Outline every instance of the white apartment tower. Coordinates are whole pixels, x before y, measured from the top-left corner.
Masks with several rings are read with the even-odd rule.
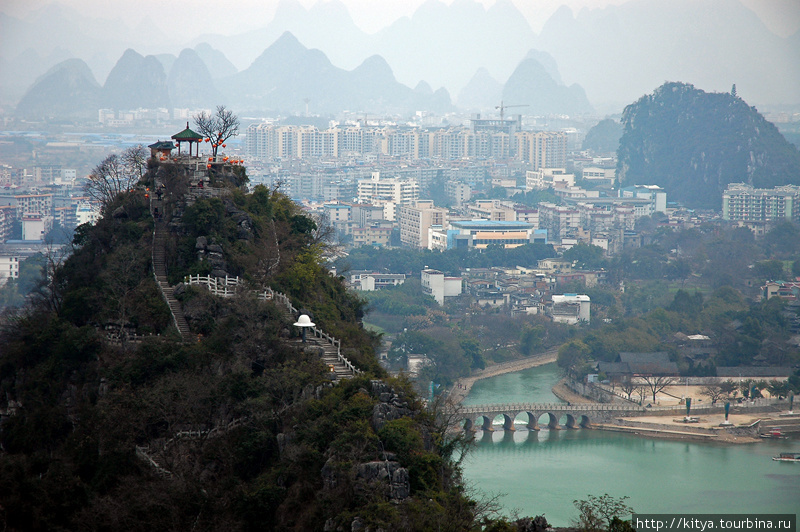
[[[401,205],[398,210],[399,215],[398,218],[400,229],[400,239],[402,244],[415,248],[429,248],[428,238],[429,228],[433,225],[445,225],[447,218],[447,210],[442,208],[435,207],[432,200],[418,200],[408,205]]]
[[[379,172],[373,172],[371,178],[358,180],[358,202],[384,207],[384,219],[394,221],[397,217],[397,206],[411,204],[419,198],[419,185],[415,179],[381,178]]]

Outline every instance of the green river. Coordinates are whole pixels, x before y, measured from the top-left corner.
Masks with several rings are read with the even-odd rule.
[[[593,430],[528,431],[522,424],[512,433],[505,433],[500,426],[495,432],[476,432],[477,444],[464,461],[464,475],[467,482],[485,494],[499,495],[506,516],[516,511],[520,516],[544,515],[553,526],[567,526],[577,515],[573,500],[606,493],[616,497],[629,496],[627,502],[637,513],[702,513],[725,514],[761,513],[800,513],[800,463],[774,462],[771,457],[782,452],[800,452],[800,441],[795,439],[743,444],[688,443]],[[477,381],[464,403],[469,404],[520,402],[560,402],[549,389],[559,380],[559,370],[555,364],[548,365]]]

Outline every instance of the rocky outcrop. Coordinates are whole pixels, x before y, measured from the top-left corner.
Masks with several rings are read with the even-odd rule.
[[[252,241],[255,237],[253,220],[248,213],[236,207],[232,201],[226,199],[225,203],[226,209],[226,213],[237,225],[237,238],[240,240]]]
[[[208,242],[208,237],[201,236],[196,239],[195,249],[198,260],[207,262],[211,268],[211,275],[218,278],[224,278],[229,275],[227,271],[228,267],[224,257],[224,251],[221,245]]]
[[[373,407],[371,422],[373,428],[377,433],[384,426],[386,422],[412,415],[412,411],[408,407],[408,403],[406,399],[395,391],[392,387],[382,381],[376,380],[371,381],[372,395],[378,398],[380,402]]]
[[[357,465],[356,479],[362,481],[356,489],[363,489],[372,493],[383,490],[390,502],[400,502],[410,496],[410,479],[408,470],[395,461],[373,461]]]

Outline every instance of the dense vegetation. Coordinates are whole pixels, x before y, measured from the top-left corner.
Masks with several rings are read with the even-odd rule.
[[[625,108],[622,119],[624,129],[618,152],[617,178],[622,186],[643,183],[656,184],[668,190],[671,199],[692,208],[709,208],[720,209],[722,193],[728,183],[742,182],[765,188],[792,183],[797,185],[800,172],[800,152],[782,136],[775,126],[737,96],[727,93],[706,93],[689,84],[667,83]]]
[[[596,153],[615,153],[619,147],[619,143],[623,132],[622,125],[618,122],[612,119],[604,119],[599,122],[587,132],[582,145],[582,150],[591,150]]]
[[[25,308],[4,316],[0,340],[0,522],[5,530],[232,530],[295,530],[350,529],[355,523],[387,530],[467,530],[479,527],[480,509],[461,486],[457,460],[465,440],[445,435],[446,421],[426,412],[406,382],[387,379],[373,357],[377,339],[357,324],[364,305],[320,265],[321,244],[315,240],[315,225],[286,197],[258,186],[249,194],[237,188],[247,178],[240,173],[227,183],[214,183],[232,190],[227,198],[200,199],[184,209],[163,208],[164,222],[173,227],[166,244],[169,277],[220,269],[245,279],[253,289],[269,285],[285,292],[327,330],[342,339],[348,355],[367,375],[332,386],[319,356],[286,341],[292,323],[272,301],[260,301],[246,291],[232,298],[216,298],[200,287],[179,287],[185,315],[199,341],[180,342],[151,270],[153,222],[143,190],[120,194],[97,225],[78,228],[69,258],[48,257],[41,268],[50,274]],[[180,197],[184,176],[158,164],[151,165],[146,184],[160,171],[174,197]],[[198,247],[201,240],[223,251],[213,260]],[[394,473],[391,490],[380,475],[391,463]]]

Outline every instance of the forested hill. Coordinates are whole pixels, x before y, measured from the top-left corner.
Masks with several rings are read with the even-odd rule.
[[[479,519],[473,503],[465,494],[454,457],[463,439],[446,437],[440,420],[428,413],[406,381],[386,378],[374,355],[377,339],[358,324],[364,304],[320,265],[323,244],[315,238],[315,226],[289,198],[260,186],[246,194],[244,168],[210,169],[210,182],[201,190],[189,187],[196,166],[151,160],[140,187],[114,197],[95,226],[79,226],[69,258],[49,257],[49,276],[27,308],[3,318],[0,339],[0,529],[8,531],[98,530],[147,531],[351,530],[357,527],[388,530],[470,530]],[[323,329],[341,339],[343,352],[363,374],[333,383],[331,371],[322,361],[320,348],[303,347],[284,305],[254,296],[268,286],[285,294]],[[213,273],[240,277],[244,284],[234,297],[213,296],[205,287],[183,284],[186,275]],[[190,331],[180,334],[154,276],[154,261],[161,271],[161,245],[168,279]],[[159,191],[160,199],[148,198],[146,188]]]
[[[623,133],[618,151],[617,175],[622,186],[637,184],[655,184],[666,188],[670,200],[678,201],[691,208],[720,208],[722,193],[729,182],[745,182],[757,187],[769,188],[784,184],[800,184],[800,152],[782,136],[776,127],[735,94],[735,89],[730,93],[707,93],[685,83],[665,83],[651,94],[626,107],[622,117]]]

